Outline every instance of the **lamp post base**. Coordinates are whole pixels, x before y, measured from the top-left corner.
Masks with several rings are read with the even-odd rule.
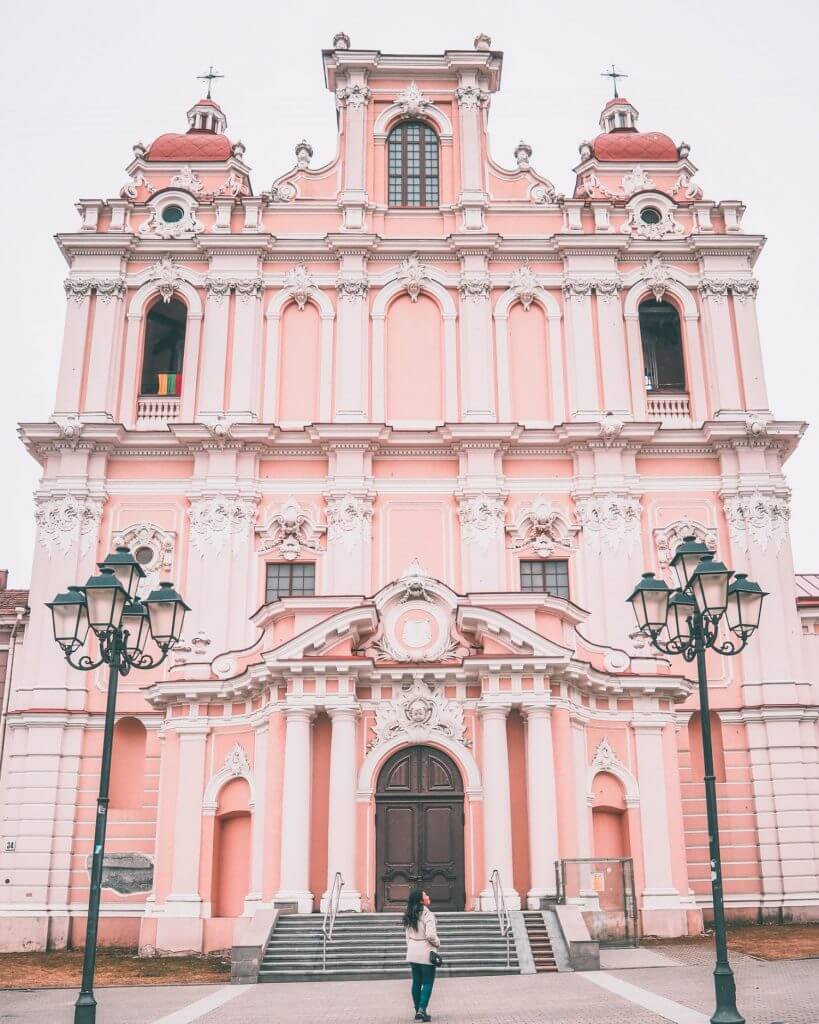
[[[92,993],[81,993],[75,1004],[74,1020],[74,1024],[95,1024],[97,1003]]]
[[[714,980],[716,1000],[716,1009],[710,1020],[712,1024],[746,1024],[745,1019],[738,1011],[736,1005],[736,989],[734,976],[729,964],[718,964],[714,971]]]

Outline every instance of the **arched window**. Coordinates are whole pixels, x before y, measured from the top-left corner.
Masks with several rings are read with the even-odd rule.
[[[666,390],[686,391],[680,320],[678,312],[671,303],[649,300],[639,305],[639,320],[643,351],[646,389],[650,391]]]
[[[402,122],[394,128],[388,137],[388,160],[389,166],[388,199],[390,207],[437,207],[439,203],[439,145],[437,136],[433,129],[422,122]]]
[[[141,395],[177,396],[181,394],[181,386],[187,311],[185,306],[178,298],[173,298],[167,303],[158,300],[147,313],[144,346],[141,386]]]

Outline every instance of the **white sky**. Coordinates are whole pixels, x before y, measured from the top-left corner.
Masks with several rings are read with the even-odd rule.
[[[510,167],[514,144],[523,137],[534,147],[533,165],[568,194],[579,141],[596,134],[598,114],[611,89],[599,73],[613,62],[630,76],[620,88],[641,111],[640,127],[689,141],[707,199],[741,199],[748,207],[744,227],[770,238],[756,269],[761,282],[758,304],[772,409],[779,419],[815,419],[819,378],[816,251],[819,238],[817,96],[817,5],[807,0],[737,0],[666,2],[590,0],[575,5],[498,0],[312,3],[134,2],[46,0],[5,7],[0,54],[0,94],[3,98],[0,298],[3,362],[0,374],[0,566],[11,569],[10,586],[27,586],[32,558],[34,489],[39,471],[14,434],[17,422],[47,419],[52,410],[64,311],[64,264],[51,235],[77,229],[76,198],[117,196],[134,142],[186,127],[185,111],[200,94],[197,78],[211,63],[226,76],[213,92],[229,118],[228,136],[245,141],[256,193],[294,163],[293,145],[304,136],[314,145],[314,167],[325,163],[336,151],[333,96],[324,89],[320,52],[342,28],[355,46],[407,53],[471,47],[475,34],[486,31],[506,54],[501,92],[493,98],[490,123],[493,157]],[[819,495],[819,429],[812,428],[786,468],[793,491],[792,522],[796,569],[819,571],[819,535],[815,526]]]

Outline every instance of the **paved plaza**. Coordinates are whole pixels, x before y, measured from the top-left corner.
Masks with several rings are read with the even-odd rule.
[[[675,946],[662,950],[669,966],[621,968],[588,974],[567,973],[509,978],[441,979],[436,985],[430,1009],[436,1024],[539,1024],[558,1022],[577,1024],[707,1024],[714,1005],[710,966],[702,952]],[[340,1024],[356,1020],[376,1024],[401,1024],[412,1020],[408,985],[400,980],[247,986],[165,986],[99,989],[98,1024],[297,1024]],[[737,954],[732,959],[737,978],[739,1006],[750,1024],[819,1024],[819,962],[815,959],[768,962]],[[70,1024],[75,992],[64,990],[0,991],[0,1023],[39,1022]]]

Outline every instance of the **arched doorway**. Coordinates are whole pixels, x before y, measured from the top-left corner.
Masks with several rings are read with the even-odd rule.
[[[423,746],[403,748],[389,758],[380,771],[376,791],[376,909],[381,912],[403,909],[410,889],[420,884],[428,892],[436,910],[463,911],[465,904],[464,866],[464,799],[462,778],[454,761],[439,749]]]

